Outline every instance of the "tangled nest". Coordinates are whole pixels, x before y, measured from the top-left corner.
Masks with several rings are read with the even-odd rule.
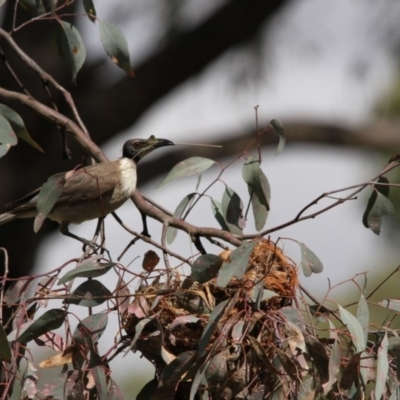
[[[241,278],[232,277],[225,287],[217,286],[217,276],[202,284],[189,277],[183,280],[180,275],[170,276],[167,283],[154,282],[150,285],[140,287],[123,318],[123,326],[131,341],[131,348],[142,353],[156,368],[156,378],[148,393],[151,399],[189,399],[190,390],[199,394],[206,390],[210,399],[240,399],[250,395],[255,399],[267,397],[282,378],[279,371],[295,356],[297,346],[301,346],[301,334],[296,326],[288,321],[281,309],[291,304],[298,284],[297,268],[271,240],[261,240],[255,245],[249,258],[246,270]],[[219,255],[219,268],[224,264],[229,266],[231,251],[226,251]]]

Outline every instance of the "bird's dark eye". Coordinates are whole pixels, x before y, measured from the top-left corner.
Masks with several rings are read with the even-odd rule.
[[[133,147],[138,148],[139,148],[140,144],[140,142],[136,141],[134,142],[133,143]]]

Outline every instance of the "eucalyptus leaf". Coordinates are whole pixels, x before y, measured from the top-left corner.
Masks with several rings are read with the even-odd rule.
[[[169,183],[181,178],[203,173],[205,171],[211,167],[216,162],[210,159],[202,157],[191,157],[184,160],[175,165],[161,183],[156,187],[159,188]]]
[[[221,206],[224,218],[228,226],[230,232],[237,234],[241,234],[243,229],[245,226],[245,220],[243,215],[243,211],[244,207],[242,202],[239,196],[233,190],[228,187],[227,186],[224,192]]]
[[[109,23],[99,20],[100,28],[100,37],[103,47],[107,54],[110,58],[112,62],[125,71],[129,76],[134,77],[134,72],[131,66],[130,62],[130,58],[127,40],[121,30],[113,25]]]
[[[363,328],[360,324],[356,317],[344,308],[338,304],[340,314],[340,318],[347,327],[351,336],[351,339],[355,347],[357,354],[365,350],[366,345]]]
[[[276,119],[272,119],[270,122],[270,124],[278,134],[279,136],[279,142],[278,147],[276,152],[276,156],[280,154],[283,150],[285,146],[286,140],[284,129],[280,121]]]
[[[116,264],[111,262],[106,263],[90,262],[82,265],[79,265],[75,268],[67,273],[59,280],[58,284],[63,284],[73,279],[81,277],[92,278],[100,276],[105,274]]]
[[[84,9],[89,18],[91,22],[95,23],[96,21],[96,11],[94,5],[93,0],[83,0],[83,3]]]
[[[195,195],[197,193],[190,193],[183,198],[177,207],[173,215],[174,215],[175,218],[181,218],[185,210],[192,199]],[[170,244],[175,240],[177,233],[177,229],[173,227],[168,227],[166,238],[167,239],[167,243]]]
[[[318,273],[322,272],[323,268],[323,264],[315,254],[315,253],[310,250],[305,244],[298,241],[294,240],[299,246],[301,250],[301,264],[303,271],[304,275],[307,277],[311,276],[312,273]]]
[[[200,256],[196,259],[192,265],[191,270],[192,271],[190,276],[196,281],[202,284],[207,282],[216,277],[220,268],[222,263],[222,259],[218,256],[211,254],[205,254]]]
[[[102,283],[95,279],[91,279],[86,281],[77,287],[72,293],[69,298],[65,299],[65,303],[73,304],[88,307],[94,307],[99,305],[103,303],[111,297],[111,293]]]
[[[229,257],[229,260],[223,262],[222,266],[218,274],[217,282],[217,286],[225,287],[234,275],[237,279],[241,279],[245,272],[248,266],[250,256],[258,242],[252,241],[253,242],[248,242],[239,247],[232,252]]]
[[[56,20],[55,30],[57,47],[60,55],[66,62],[72,73],[72,81],[75,82],[77,74],[83,65],[86,58],[86,50],[79,32],[71,23],[57,19]]]

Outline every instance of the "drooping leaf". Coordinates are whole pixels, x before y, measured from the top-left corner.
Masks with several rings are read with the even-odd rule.
[[[183,177],[186,177],[202,173],[211,167],[216,162],[210,159],[202,157],[191,157],[184,160],[175,165],[161,183],[156,187],[158,188]]]
[[[365,211],[363,215],[363,223],[365,227],[371,229],[375,234],[379,235],[380,233],[382,222],[382,217],[386,215],[394,215],[394,207],[392,202],[388,199],[390,186],[386,185],[382,185],[376,184],[372,193],[370,197]],[[384,177],[381,177],[378,179],[378,183],[388,184],[389,183],[388,179]]]
[[[86,50],[84,44],[78,31],[71,23],[57,19],[55,27],[56,41],[57,47],[60,55],[66,62],[72,73],[72,81],[75,82],[77,74],[81,68],[86,58]]]
[[[7,339],[7,336],[2,323],[0,323],[0,360],[3,361],[7,362],[11,362],[11,355],[12,357],[10,346]]]
[[[65,183],[65,179],[58,176],[51,176],[43,186],[42,186],[38,195],[37,206],[37,214],[34,221],[34,232],[36,233],[41,227],[44,221],[54,206],[62,192]]]
[[[283,150],[286,142],[286,138],[283,127],[280,121],[276,119],[272,119],[270,122],[270,124],[278,134],[279,136],[279,142],[278,147],[276,152],[276,156],[280,154]]]
[[[320,273],[323,269],[323,265],[319,259],[305,244],[295,240],[296,243],[300,246],[301,252],[301,264],[303,271],[304,275],[307,277],[311,276],[312,273]]]
[[[17,144],[18,140],[15,133],[13,128],[9,120],[1,113],[1,108],[0,110],[0,143],[5,144],[9,144],[12,146]],[[0,107],[3,106],[0,103]]]
[[[59,328],[63,323],[67,314],[66,310],[58,309],[53,309],[47,311],[31,324],[16,340],[17,342],[26,343],[52,330]]]
[[[107,326],[108,320],[108,314],[105,312],[100,312],[100,313],[89,316],[80,321],[75,330],[73,336],[74,342],[82,344],[93,344],[97,342],[100,338],[104,332]]]
[[[89,373],[93,376],[99,400],[107,400],[108,398],[108,390],[106,378],[106,374],[105,367],[101,365],[97,366],[94,366],[96,367],[90,369]]]
[[[201,365],[197,371],[192,383],[190,391],[189,400],[195,400],[196,398],[196,394],[201,384],[204,380],[204,375],[210,363],[210,360],[206,360],[203,365]]]
[[[222,209],[222,205],[216,200],[211,198],[211,205],[214,217],[215,217],[217,221],[220,225],[223,230],[228,231],[229,231],[229,228],[226,221],[225,222],[224,214]]]
[[[337,338],[332,346],[331,353],[329,359],[328,372],[329,370],[329,381],[322,385],[324,390],[324,394],[325,394],[329,393],[332,388],[333,384],[337,382],[338,372],[339,374],[340,368],[340,364],[341,360],[340,349]]]
[[[0,104],[0,114],[8,121],[12,128],[15,134],[21,139],[25,141],[37,150],[43,153],[43,149],[34,141],[27,131],[23,121],[21,117],[13,110],[4,104]],[[1,140],[1,131],[0,134],[0,143],[4,143]]]
[[[227,299],[218,304],[211,313],[209,320],[202,334],[197,352],[198,357],[202,356],[208,344],[212,334],[220,319],[223,315],[227,306],[228,306],[230,299]]]
[[[345,391],[346,390],[350,389],[353,384],[359,377],[361,371],[360,370],[360,360],[361,356],[365,353],[358,353],[353,356],[347,364],[341,379],[340,383],[341,389],[342,387]]]
[[[71,280],[79,277],[92,278],[96,277],[101,276],[107,273],[115,264],[110,262],[105,263],[101,263],[93,261],[79,265],[75,268],[67,273],[59,280],[58,284],[63,284]]]
[[[211,360],[205,373],[206,378],[208,385],[215,386],[219,385],[223,382],[225,382],[228,376],[227,356],[224,352],[220,352],[214,356]]]
[[[100,28],[100,38],[104,49],[112,61],[114,63],[126,72],[129,76],[134,77],[134,72],[131,66],[127,40],[121,30],[113,25],[109,23],[99,20]]]
[[[83,6],[86,13],[91,21],[91,22],[95,23],[96,21],[96,11],[94,5],[93,0],[83,0]]]
[[[88,307],[94,307],[99,305],[103,303],[111,297],[111,293],[102,283],[97,280],[92,279],[84,282],[75,289],[70,296],[70,297],[65,300],[65,303],[73,304]]]
[[[357,354],[365,350],[365,341],[363,328],[355,316],[344,308],[338,305],[339,310],[341,319],[346,326],[350,333],[352,341],[355,347]]]
[[[244,244],[233,251],[230,255],[229,260],[223,262],[222,266],[218,274],[217,282],[217,286],[224,287],[228,284],[229,280],[234,276],[239,279],[241,279],[245,272],[248,266],[250,256],[254,248],[257,244],[256,240]]]
[[[177,207],[173,215],[176,218],[181,218],[181,217],[186,209],[191,200],[195,195],[197,193],[190,193],[183,198]],[[177,233],[177,229],[173,227],[168,227],[166,238],[167,239],[167,243],[170,244],[175,240]]]
[[[252,156],[249,156],[244,165],[242,171],[242,175],[244,180],[248,186],[249,195],[251,196],[251,200],[254,218],[257,231],[261,231],[264,226],[270,209],[270,198],[271,194],[269,182],[260,167],[260,161],[256,158]]]
[[[191,270],[192,271],[190,276],[196,281],[202,284],[207,282],[216,277],[220,268],[222,263],[222,259],[218,256],[211,254],[205,254],[198,257],[192,265]]]
[[[385,334],[379,346],[378,352],[377,363],[377,370],[375,390],[375,399],[381,399],[386,385],[386,381],[388,377],[389,365],[388,354],[388,344],[387,331]]]
[[[153,315],[151,316],[143,319],[136,325],[135,330],[135,335],[129,347],[126,351],[124,355],[125,355],[131,350],[135,348],[135,345],[137,341],[140,337],[141,333],[146,325],[154,319],[155,315]]]
[[[357,319],[360,323],[363,328],[364,333],[365,345],[366,347],[368,338],[369,314],[369,310],[367,302],[364,296],[365,295],[361,295],[358,303],[357,312]]]
[[[244,206],[239,196],[230,188],[226,187],[223,195],[222,204],[221,203],[224,218],[229,228],[229,231],[233,233],[240,234],[245,226],[245,221],[243,213]]]

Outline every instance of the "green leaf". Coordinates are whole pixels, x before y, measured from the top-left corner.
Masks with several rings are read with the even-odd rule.
[[[100,276],[106,274],[116,263],[101,263],[90,261],[90,262],[79,265],[74,269],[68,272],[59,280],[58,284],[63,284],[75,278],[82,277],[88,278],[92,278]]]
[[[23,140],[29,144],[37,150],[44,153],[43,149],[39,146],[29,134],[26,129],[23,121],[21,117],[13,110],[4,104],[0,104],[0,115],[7,119],[13,130],[18,137]],[[0,134],[1,136],[1,131]]]
[[[108,398],[108,386],[106,380],[105,366],[99,365],[95,367],[90,369],[89,372],[91,374],[94,379],[99,400],[107,400]]]
[[[183,198],[177,207],[173,215],[176,218],[181,218],[181,217],[189,203],[196,193],[190,193]],[[167,231],[166,240],[167,238],[167,243],[170,244],[175,240],[177,233],[177,229],[173,227],[169,227]]]
[[[11,145],[7,144],[0,144],[0,158],[4,156],[8,152],[11,147]]]
[[[190,276],[196,281],[202,284],[207,282],[216,277],[220,268],[222,263],[222,259],[216,255],[210,254],[204,254],[197,258],[192,265],[191,269],[192,271]]]
[[[52,330],[59,328],[63,323],[67,314],[66,310],[58,309],[53,309],[46,312],[30,325],[16,340],[17,342],[26,343]]]
[[[363,328],[360,324],[356,317],[348,311],[339,305],[338,306],[341,320],[347,327],[350,333],[352,341],[356,349],[355,353],[359,353],[365,350],[365,341]]]
[[[221,384],[221,382],[225,382],[228,377],[227,354],[223,351],[214,356],[211,360],[205,373],[206,378],[208,383],[212,386],[216,386]]]
[[[386,381],[388,376],[389,367],[388,352],[388,342],[387,333],[386,331],[378,350],[377,365],[377,370],[375,390],[375,399],[381,399],[386,385]]]
[[[237,234],[241,234],[243,229],[245,226],[245,220],[243,214],[243,210],[244,206],[239,196],[230,188],[226,187],[223,195],[222,204],[222,211],[230,232]]]
[[[222,206],[218,201],[211,198],[211,205],[213,214],[217,221],[220,225],[223,230],[228,231],[229,231],[229,228],[225,220],[224,215],[222,208]]]
[[[325,394],[329,393],[332,388],[333,384],[337,382],[337,378],[340,370],[340,365],[341,359],[340,348],[338,343],[338,339],[336,339],[332,347],[331,352],[329,359],[328,369],[329,373],[329,378],[328,382],[327,382],[322,385],[324,389],[324,394]]]
[[[37,204],[37,214],[34,221],[34,232],[36,233],[41,227],[44,221],[53,208],[58,199],[62,193],[65,182],[64,176],[61,179],[59,175],[54,175],[49,178],[47,182],[42,186],[38,195]]]
[[[75,82],[77,74],[81,68],[86,58],[86,52],[84,44],[78,31],[71,23],[59,20],[56,20],[57,22],[55,26],[56,42],[59,53],[66,62],[72,73],[72,81]]]
[[[216,162],[210,159],[201,157],[191,157],[184,160],[175,165],[161,183],[156,187],[158,188],[183,177],[186,177],[202,173],[211,167]]]
[[[294,240],[300,247],[301,251],[301,264],[303,271],[304,275],[307,277],[311,276],[312,273],[320,273],[323,269],[323,265],[319,259],[305,244],[298,241]]]
[[[228,304],[231,299],[227,299],[218,304],[211,313],[207,324],[202,334],[197,352],[197,358],[202,356],[208,344],[214,330],[218,323],[218,322],[223,315]]]
[[[114,63],[126,72],[129,76],[134,77],[134,72],[130,64],[130,59],[127,40],[124,35],[120,29],[107,22],[99,21],[100,25],[100,36],[103,46],[103,47],[107,54]]]
[[[103,303],[111,297],[111,293],[102,283],[97,280],[88,280],[77,287],[73,292],[69,298],[64,301],[66,303],[78,305],[88,307],[94,307],[99,305]]]
[[[134,349],[135,345],[137,341],[140,337],[141,333],[146,325],[154,319],[155,315],[152,315],[152,316],[142,319],[135,327],[135,335],[129,347],[126,351],[124,355],[126,355],[130,350]]]
[[[44,6],[41,0],[19,0],[18,3],[20,5],[26,10],[31,13],[37,16],[44,14],[46,11]]]
[[[84,319],[80,321],[73,334],[74,341],[84,345],[87,344],[91,345],[97,342],[100,338],[104,332],[107,326],[108,320],[108,314],[105,312],[100,312],[100,313],[89,316]]]
[[[276,119],[272,119],[270,122],[270,124],[278,134],[279,136],[279,142],[278,147],[276,152],[276,156],[280,154],[283,150],[285,146],[286,140],[286,138],[283,127],[280,121]]]
[[[0,360],[3,361],[7,362],[11,362],[11,358],[12,356],[10,346],[7,339],[7,336],[2,323],[0,323]]]
[[[224,287],[228,284],[229,280],[235,275],[237,279],[241,279],[245,272],[248,266],[250,256],[252,252],[254,247],[259,243],[255,241],[251,241],[244,244],[233,251],[230,255],[228,261],[224,261],[220,270],[218,274],[217,282],[217,286]]]
[[[256,158],[252,156],[249,156],[244,165],[242,171],[242,175],[244,180],[248,186],[249,195],[251,196],[251,200],[254,218],[257,231],[261,231],[264,226],[270,209],[270,198],[271,194],[269,182],[260,167],[260,161]]]
[[[366,347],[368,338],[369,314],[369,311],[368,304],[364,296],[365,295],[361,295],[358,303],[357,314],[357,319],[360,323],[363,328],[364,333],[365,345]]]
[[[93,1],[94,0],[83,0],[83,6],[85,11],[88,16],[89,19],[94,23],[96,22],[96,18],[95,17],[97,16]]]
[[[396,299],[387,299],[378,303],[380,306],[394,311],[398,313],[400,313],[400,300]]]
[[[386,185],[380,185],[376,184],[378,185],[374,185],[374,189],[370,197],[365,211],[363,215],[363,223],[365,227],[371,229],[375,234],[379,235],[382,223],[382,217],[386,215],[394,215],[394,207],[391,201],[388,199],[390,186]],[[380,177],[377,182],[387,184],[389,183],[388,179],[384,177]]]
[[[16,145],[18,141],[16,134],[15,134],[11,125],[7,119],[4,116],[0,115],[0,143],[3,144],[7,144],[11,146]]]

